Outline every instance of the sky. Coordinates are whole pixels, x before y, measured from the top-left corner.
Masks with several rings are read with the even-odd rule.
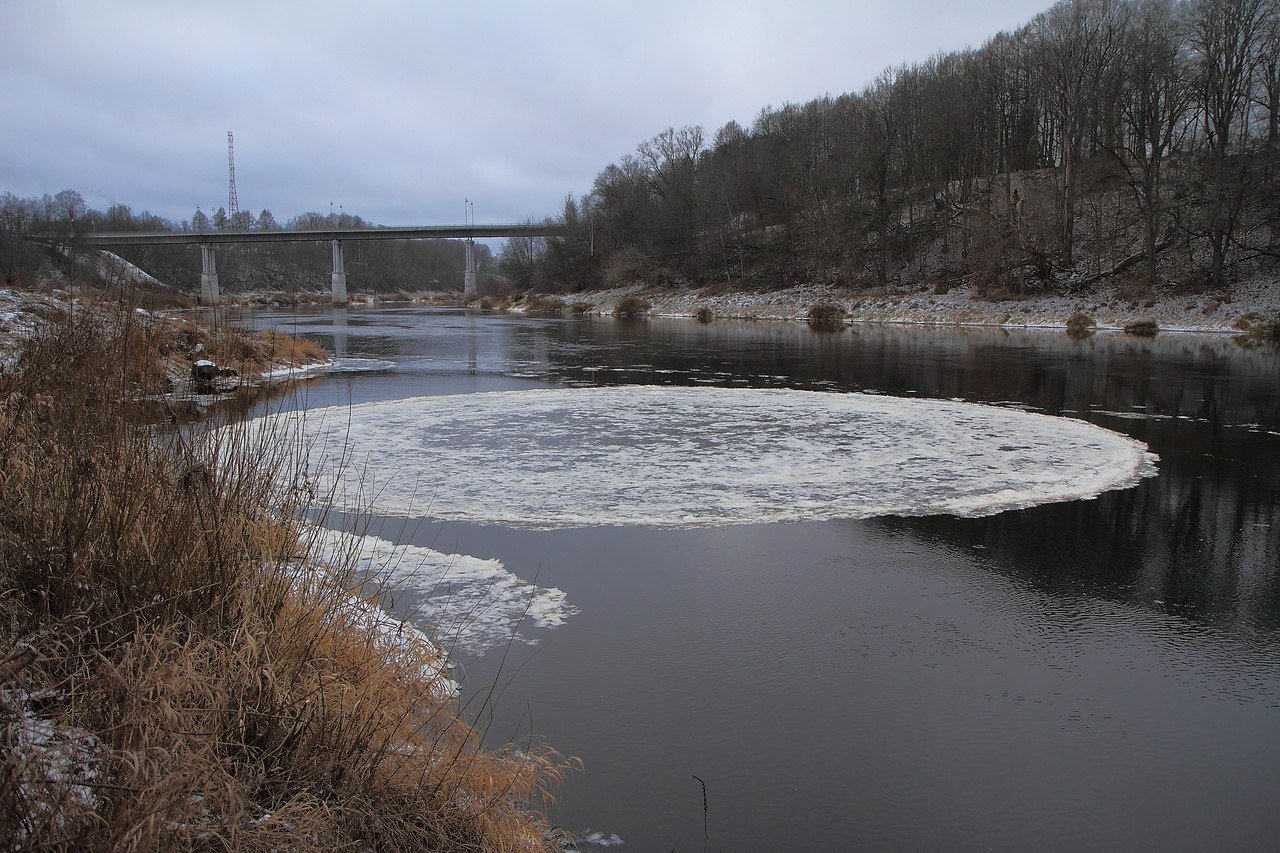
[[[24,197],[75,188],[99,211],[117,202],[179,221],[228,204],[227,131],[234,131],[237,194],[241,210],[271,210],[279,221],[307,211],[356,213],[379,225],[461,224],[468,199],[478,223],[509,223],[558,214],[567,195],[583,196],[599,172],[666,128],[701,124],[708,140],[730,119],[748,127],[764,107],[860,90],[886,67],[980,44],[1001,30],[1014,29],[1050,5],[1050,0],[897,0],[893,2],[596,0],[295,2],[291,0],[118,2],[95,0],[4,0],[0,5],[0,93],[0,191]]]

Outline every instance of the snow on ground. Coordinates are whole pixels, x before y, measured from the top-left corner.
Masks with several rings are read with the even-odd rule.
[[[23,291],[0,289],[0,369],[12,365],[22,342],[33,335],[44,317],[60,303],[54,296]]]
[[[105,250],[99,250],[96,260],[96,266],[102,279],[118,286],[127,286],[153,288],[171,290],[169,286],[127,260],[112,252]]]
[[[1082,421],[956,401],[905,399],[874,395],[784,390],[629,386],[501,392],[429,397],[285,414],[307,435],[321,491],[333,491],[338,508],[359,511],[371,499],[374,513],[543,528],[615,525],[677,527],[934,514],[978,516],[1051,502],[1089,498],[1155,474],[1155,459],[1142,443]]]
[[[841,306],[848,312],[850,322],[1002,326],[1016,328],[1063,328],[1068,317],[1080,311],[1094,317],[1100,329],[1119,329],[1136,320],[1154,320],[1163,331],[1234,332],[1236,322],[1246,314],[1280,313],[1280,281],[1256,279],[1232,285],[1225,293],[1178,294],[1162,290],[1132,302],[1109,287],[1100,286],[1078,295],[1037,296],[1020,300],[990,301],[973,298],[967,288],[956,288],[942,295],[925,290],[884,294],[861,294],[847,289],[820,285],[803,285],[775,291],[714,293],[712,288],[672,291],[627,287],[567,296],[565,300],[590,303],[593,313],[610,314],[619,298],[638,295],[651,302],[653,314],[667,316],[691,316],[704,306],[719,318],[804,319],[813,305],[825,303]]]
[[[103,758],[103,748],[92,734],[43,717],[35,708],[57,695],[33,695],[23,690],[0,690],[0,707],[12,717],[7,723],[14,752],[11,757],[14,776],[5,782],[17,785],[19,799],[34,808],[22,817],[16,830],[17,840],[21,841],[37,828],[31,821],[43,822],[52,818],[60,828],[69,820],[79,820],[99,806],[94,787]]]
[[[332,360],[312,364],[296,366],[278,366],[265,371],[254,379],[254,381],[270,382],[284,380],[307,378],[328,372],[336,363]]]

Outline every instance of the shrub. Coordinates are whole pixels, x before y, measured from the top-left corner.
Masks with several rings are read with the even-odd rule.
[[[557,315],[563,313],[566,307],[565,302],[556,296],[533,294],[524,299],[524,307],[527,312],[533,314],[552,314]]]
[[[579,316],[590,313],[594,308],[593,304],[586,302],[578,301],[573,303],[569,306],[571,314]]]
[[[1269,316],[1252,312],[1239,317],[1232,326],[1243,332],[1245,337],[1251,342],[1264,343],[1280,343],[1280,312],[1272,312]]]
[[[1066,333],[1073,338],[1082,338],[1093,334],[1096,327],[1096,321],[1091,315],[1081,312],[1076,312],[1067,319],[1066,324]]]
[[[1125,333],[1132,336],[1145,337],[1153,337],[1158,334],[1159,328],[1157,322],[1153,320],[1137,320],[1127,323],[1123,328]]]
[[[812,328],[823,330],[833,330],[844,326],[846,311],[840,306],[828,303],[818,303],[811,307],[807,315],[807,321]]]
[[[632,296],[622,298],[616,304],[614,310],[614,316],[623,319],[639,318],[645,316],[651,308],[651,304],[643,298]]]
[[[704,324],[712,322],[714,318],[714,314],[711,308],[704,306],[697,308],[694,314],[694,318],[699,322]]]
[[[632,246],[626,246],[614,253],[607,263],[603,273],[605,284],[610,287],[621,287],[635,284],[654,285],[662,283],[665,279],[664,273],[654,259],[643,251]]]

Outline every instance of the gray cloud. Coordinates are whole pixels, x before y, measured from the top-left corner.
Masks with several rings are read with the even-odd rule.
[[[226,204],[225,131],[235,131],[238,196],[243,209],[271,209],[280,218],[334,204],[383,224],[449,223],[460,220],[463,197],[475,200],[478,220],[499,222],[555,213],[566,193],[585,194],[598,171],[668,125],[702,124],[709,136],[730,118],[749,125],[763,107],[859,89],[885,67],[973,44],[1026,21],[1048,4],[1046,0],[1001,0],[975,5],[919,0],[895,2],[587,2],[507,3],[373,2],[86,3],[9,0],[0,13],[8,44],[1,55],[0,188],[22,196],[78,188],[94,207],[119,201],[175,219]]]

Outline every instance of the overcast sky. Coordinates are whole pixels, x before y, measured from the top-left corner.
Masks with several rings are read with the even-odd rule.
[[[860,89],[886,66],[923,59],[935,52],[979,45],[996,32],[1021,25],[1050,4],[1049,0],[920,0],[817,2],[811,0],[522,2],[287,2],[230,0],[126,2],[0,0],[0,189],[23,197],[77,188],[95,209],[119,202],[177,220],[227,204],[226,131],[233,130],[240,209],[270,209],[280,221],[304,211],[344,210],[385,226],[460,223],[465,199],[473,200],[477,222],[510,222],[557,213],[566,194],[585,195],[598,172],[668,126],[703,125],[708,139],[731,118],[748,127],[762,108]]]

